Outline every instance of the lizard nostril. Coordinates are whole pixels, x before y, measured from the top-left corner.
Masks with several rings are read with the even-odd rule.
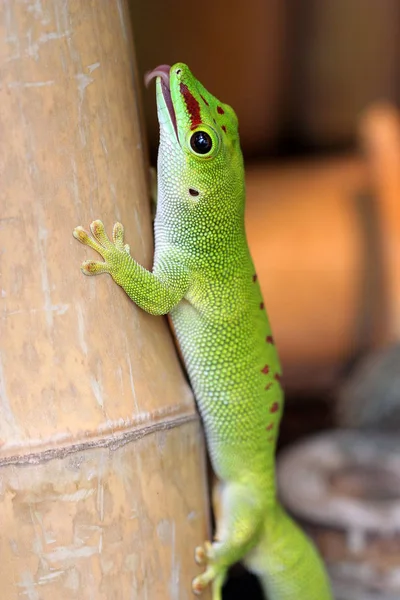
[[[199,191],[192,188],[189,188],[189,193],[190,195],[195,197],[199,195]]]

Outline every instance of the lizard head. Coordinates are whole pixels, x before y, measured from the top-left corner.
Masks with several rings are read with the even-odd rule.
[[[184,63],[177,63],[171,67],[163,64],[146,75],[146,83],[157,77],[157,105],[160,128],[159,169],[159,193],[174,196],[176,201],[192,207],[208,205],[209,217],[212,203],[220,203],[216,210],[224,212],[223,201],[231,202],[231,209],[244,201],[243,176],[243,163],[238,134],[238,121],[235,113],[231,107],[221,102],[205,89]]]

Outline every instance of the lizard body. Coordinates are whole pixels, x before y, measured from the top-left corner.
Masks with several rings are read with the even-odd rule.
[[[137,305],[151,314],[170,314],[204,425],[210,457],[216,474],[221,482],[221,512],[214,541],[196,549],[196,560],[207,568],[193,582],[193,590],[198,594],[212,581],[214,600],[220,600],[227,569],[242,558],[249,568],[258,575],[270,600],[331,600],[331,595],[324,569],[314,546],[286,514],[276,499],[275,470],[275,449],[283,403],[279,361],[245,234],[244,221],[245,192],[243,163],[236,115],[228,105],[221,103],[207,91],[183,63],[172,66],[160,66],[148,76],[157,78],[157,100],[160,135],[158,163],[158,193],[155,223],[155,253],[152,273],[146,270],[129,255],[129,248],[124,242],[122,224],[116,223],[110,242],[100,221],[91,224],[92,238],[80,226],[74,230],[75,238],[99,252],[105,262],[86,261],[81,268],[87,274],[109,273]]]

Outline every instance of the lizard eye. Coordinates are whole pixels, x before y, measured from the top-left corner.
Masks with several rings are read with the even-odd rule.
[[[220,145],[220,139],[217,132],[212,128],[203,123],[202,125],[195,130],[190,132],[187,138],[187,146],[191,153],[197,157],[203,159],[208,159],[214,157],[218,152]]]
[[[206,132],[201,130],[198,130],[191,136],[190,140],[190,144],[192,149],[195,153],[203,155],[208,154],[212,150],[213,144],[211,136]]]

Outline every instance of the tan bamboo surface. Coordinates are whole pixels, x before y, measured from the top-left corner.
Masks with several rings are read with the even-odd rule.
[[[191,580],[199,571],[193,560],[193,548],[208,535],[208,517],[203,439],[190,390],[179,363],[165,319],[150,316],[137,309],[107,275],[91,279],[80,274],[80,262],[96,255],[72,238],[72,229],[101,217],[110,233],[114,220],[123,221],[133,256],[146,267],[151,267],[153,250],[142,125],[138,103],[140,86],[138,82],[128,15],[124,1],[90,2],[83,0],[44,0],[40,2],[0,2],[0,400],[0,576],[2,600],[21,598],[36,600],[186,599],[191,597]]]

